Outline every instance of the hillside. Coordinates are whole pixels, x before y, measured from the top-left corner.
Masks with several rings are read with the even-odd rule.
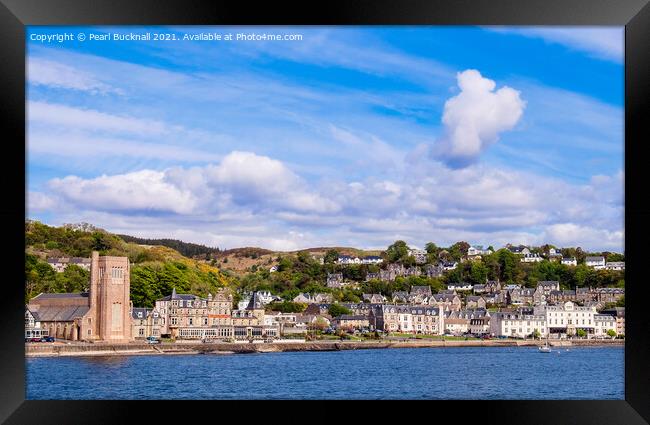
[[[188,258],[172,248],[164,246],[148,246],[127,242],[118,236],[94,227],[67,226],[53,227],[37,222],[27,222],[25,231],[26,259],[26,301],[41,292],[75,292],[88,290],[90,276],[88,271],[73,265],[68,266],[64,272],[58,273],[46,262],[47,258],[65,256],[90,257],[93,250],[99,251],[100,255],[127,256],[131,263],[131,299],[135,306],[151,307],[156,299],[168,295],[175,286],[178,293],[192,293],[203,296],[232,284],[232,280],[216,267],[206,262]]]
[[[211,255],[220,253],[219,248],[207,247],[208,246],[193,243],[189,243],[173,239],[149,239],[120,234],[117,234],[117,236],[126,242],[142,245],[163,246],[171,248],[177,251],[184,256],[192,258],[197,258],[199,257],[206,258]]]

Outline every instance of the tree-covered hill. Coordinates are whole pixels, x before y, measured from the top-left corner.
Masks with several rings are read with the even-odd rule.
[[[126,242],[145,245],[159,245],[171,248],[177,251],[186,257],[195,258],[199,257],[206,258],[219,253],[220,249],[198,244],[184,242],[179,240],[171,239],[149,239],[136,237],[127,235],[117,234],[116,235]]]
[[[204,262],[188,258],[172,248],[161,246],[144,246],[124,241],[121,237],[89,225],[70,225],[59,227],[48,226],[39,222],[31,221],[26,223],[25,235],[26,253],[25,271],[26,287],[26,301],[42,292],[79,292],[88,290],[90,278],[89,272],[78,266],[70,265],[61,273],[56,272],[47,262],[47,258],[67,256],[72,257],[90,257],[93,250],[99,251],[100,255],[127,256],[131,264],[131,299],[135,306],[152,307],[156,299],[170,294],[174,286],[179,293],[191,293],[202,296],[212,293],[232,284],[232,279],[223,274],[218,268]]]

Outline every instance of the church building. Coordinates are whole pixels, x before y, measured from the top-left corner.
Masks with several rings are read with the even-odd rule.
[[[128,257],[100,256],[98,252],[93,252],[90,267],[90,287],[88,292],[78,293],[42,293],[31,299],[26,308],[26,335],[36,335],[35,329],[39,330],[39,335],[49,335],[59,339],[116,342],[127,342],[132,340],[130,309],[130,265]]]

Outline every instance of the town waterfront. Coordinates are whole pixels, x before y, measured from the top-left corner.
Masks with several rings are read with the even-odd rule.
[[[63,357],[26,359],[26,399],[624,399],[624,347],[554,347],[550,354],[540,353],[536,347],[500,347],[408,348],[323,351],[235,354]]]

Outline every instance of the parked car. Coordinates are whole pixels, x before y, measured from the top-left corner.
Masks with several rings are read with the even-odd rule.
[[[54,342],[55,340],[55,338],[51,336],[45,336],[40,338],[40,342]]]
[[[157,337],[153,336],[150,336],[146,338],[147,343],[152,344],[156,344],[160,343],[160,341]]]

